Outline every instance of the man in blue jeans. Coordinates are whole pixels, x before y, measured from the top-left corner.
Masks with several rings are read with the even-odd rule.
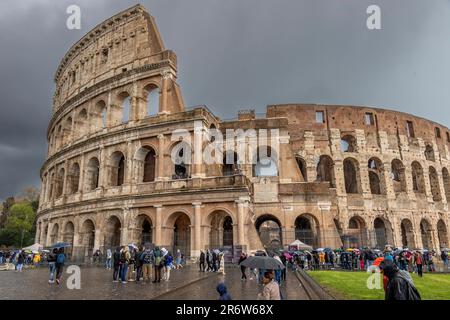
[[[49,269],[50,274],[49,275],[49,284],[53,284],[54,283],[54,279],[56,267],[56,259],[57,249],[53,249],[53,251],[49,253],[48,257],[47,258]]]

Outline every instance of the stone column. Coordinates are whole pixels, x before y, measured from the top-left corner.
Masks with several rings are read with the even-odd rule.
[[[198,257],[200,256],[201,244],[201,221],[202,203],[200,202],[195,202],[191,204],[194,206],[194,248],[191,252],[191,256],[194,257]]]
[[[329,246],[334,247],[338,247],[338,243],[325,243],[327,238],[325,234],[325,230],[327,226],[326,220],[327,221],[330,219],[327,219],[326,215],[330,216],[331,203],[329,202],[318,202],[317,205],[320,211],[320,219],[319,234],[320,238],[319,245],[322,247]],[[332,242],[336,242],[338,241],[334,241]]]
[[[155,245],[162,245],[162,214],[163,206],[161,205],[154,205],[154,206],[156,209],[155,229]]]
[[[161,73],[162,77],[162,84],[160,94],[159,105],[159,109],[158,114],[165,114],[170,113],[170,111],[168,105],[168,91],[171,79],[172,79],[172,73],[168,70],[166,70]]]
[[[203,165],[203,139],[205,131],[202,122],[196,120],[194,127],[194,141],[193,145],[194,149],[193,150],[193,162],[192,166],[193,170],[192,174],[192,178],[200,178],[205,176],[202,171]]]
[[[107,185],[106,180],[108,172],[107,168],[108,168],[106,161],[107,161],[106,157],[106,153],[105,148],[102,144],[99,148],[100,149],[100,153],[99,166],[100,166],[99,171],[99,186],[97,187],[104,187]]]
[[[84,152],[81,156],[80,167],[80,175],[79,179],[78,192],[83,192],[84,181],[85,177],[85,159],[85,155]]]
[[[236,202],[238,207],[237,222],[238,237],[237,238],[238,245],[242,245],[242,246],[246,244],[245,237],[245,218],[247,217],[248,211],[248,201],[249,199],[245,197],[241,197]]]
[[[157,181],[161,181],[165,179],[164,170],[164,164],[165,144],[165,138],[163,134],[159,134],[158,137],[158,143],[159,141],[158,149],[157,168],[157,175],[156,179]]]
[[[96,250],[100,249],[103,243],[102,238],[102,232],[98,227],[96,230],[95,228],[95,232],[94,245],[93,252],[95,253]]]
[[[288,183],[292,182],[292,180],[291,176],[288,171],[283,164],[283,160],[285,161],[290,155],[289,156],[290,150],[287,149],[290,148],[289,141],[289,136],[280,136],[278,145],[279,151],[277,162],[278,172],[280,180],[280,183]]]

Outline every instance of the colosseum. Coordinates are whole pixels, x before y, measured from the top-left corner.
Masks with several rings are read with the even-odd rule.
[[[36,242],[48,246],[61,241],[71,244],[69,252],[73,260],[82,261],[91,257],[94,251],[132,243],[162,246],[174,251],[180,249],[187,257],[196,258],[204,248],[222,248],[231,257],[243,251],[286,246],[298,239],[315,247],[367,246],[382,249],[386,244],[439,250],[448,247],[450,184],[450,130],[445,126],[405,113],[368,107],[300,104],[270,105],[263,117],[251,110],[239,112],[236,119],[223,121],[204,106],[186,108],[177,81],[177,55],[165,48],[154,19],[140,4],[101,23],[70,48],[58,67],[55,76],[56,89],[53,101],[53,113],[48,128],[48,156],[41,170],[42,187],[37,222]],[[233,160],[210,164],[203,161],[173,161],[173,156],[198,159],[198,152],[214,141],[212,131],[222,133],[237,131],[245,133],[225,146],[222,153]],[[271,132],[267,144],[254,148],[253,136],[247,132]]]

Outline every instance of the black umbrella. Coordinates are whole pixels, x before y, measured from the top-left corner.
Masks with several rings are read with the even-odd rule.
[[[285,266],[279,261],[273,258],[265,256],[253,256],[244,260],[240,265],[246,267],[250,268],[254,268],[266,270],[280,270],[285,268]]]

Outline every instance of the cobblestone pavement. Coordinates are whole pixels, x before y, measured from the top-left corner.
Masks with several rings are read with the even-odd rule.
[[[25,270],[21,273],[13,271],[0,271],[0,300],[9,300],[13,299],[26,300],[141,300],[157,299],[204,300],[217,300],[219,296],[216,290],[216,286],[224,278],[220,274],[199,272],[196,267],[191,266],[181,270],[172,270],[170,281],[153,284],[149,281],[145,282],[130,282],[126,284],[112,282],[112,271],[97,267],[81,267],[81,290],[69,290],[65,284],[69,274],[64,273],[63,280],[59,286],[48,284],[48,271],[45,267],[32,270]],[[225,282],[231,295],[234,300],[257,300],[257,293],[263,289],[255,280],[240,281],[240,270],[236,267],[230,267],[226,269]],[[287,282],[282,285],[282,293],[286,299],[302,300],[307,298],[298,281],[292,273],[288,272]]]
[[[247,272],[248,281],[241,281],[241,275],[240,270],[236,267],[230,267],[225,270],[226,272],[225,276],[219,275],[212,276],[180,289],[176,289],[157,298],[165,300],[180,300],[184,299],[199,300],[218,300],[219,296],[216,290],[217,284],[223,280],[226,285],[229,293],[233,300],[257,300],[258,293],[262,291],[262,286],[257,283],[255,279],[251,280]],[[282,282],[281,290],[283,297],[287,300],[308,300],[309,298],[291,270],[287,272],[286,282]]]

